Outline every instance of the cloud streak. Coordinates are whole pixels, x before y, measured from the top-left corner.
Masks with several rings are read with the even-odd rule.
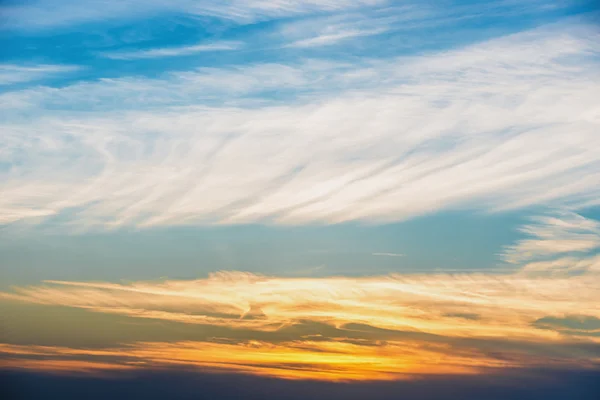
[[[600,153],[597,75],[599,47],[595,27],[565,23],[441,53],[351,64],[313,59],[296,64],[259,64],[171,73],[155,79],[124,78],[78,83],[62,88],[38,88],[3,94],[0,103],[9,114],[0,139],[5,144],[0,160],[11,167],[2,173],[1,222],[43,221],[54,215],[76,229],[102,229],[129,226],[141,227],[192,224],[228,224],[266,222],[284,224],[355,221],[393,222],[437,211],[459,208],[495,211],[539,205],[577,208],[597,204]]]
[[[260,276],[239,272],[221,272],[213,274],[208,278],[192,281],[168,281],[161,283],[136,283],[129,285],[102,283],[51,281],[42,286],[22,287],[1,294],[2,298],[30,302],[81,308],[136,317],[163,319],[188,323],[210,324],[269,331],[299,322],[304,319],[341,326],[354,323],[365,323],[381,329],[412,330],[454,336],[482,335],[488,337],[510,336],[551,339],[553,334],[530,328],[531,321],[552,314],[569,314],[575,306],[581,314],[600,317],[595,305],[599,294],[595,284],[596,274],[574,277],[552,278],[476,274],[454,275],[400,275],[358,278],[284,278]],[[464,312],[482,314],[484,319],[470,322],[451,316]]]
[[[117,2],[107,2],[100,0],[89,0],[84,3],[73,0],[63,0],[60,4],[47,0],[38,0],[22,5],[6,5],[1,8],[5,27],[13,29],[50,29],[102,20],[123,20],[154,16],[163,13],[183,13],[191,15],[213,17],[245,24],[268,19],[323,12],[329,12],[385,4],[387,0],[278,0],[274,1],[256,0],[236,0],[225,2],[210,0],[197,1],[183,0],[175,0],[171,1],[159,0],[142,1],[138,0],[125,0]]]
[[[309,48],[335,45],[358,38],[379,35],[389,32],[418,26],[438,12],[430,7],[421,5],[417,7],[413,4],[407,3],[403,6],[375,8],[363,10],[359,12],[344,12],[324,16],[299,19],[282,24],[276,33],[289,42],[283,47],[296,48]]]
[[[520,231],[529,237],[512,246],[508,246],[505,250],[504,257],[509,263],[517,263],[525,261],[540,261],[571,253],[588,253],[600,248],[600,225],[597,221],[585,218],[572,212],[561,212],[554,215],[532,218],[532,223],[521,228]]]
[[[297,47],[301,48],[306,47],[312,47],[332,45],[344,40],[354,38],[375,35],[386,32],[386,29],[374,29],[372,30],[353,30],[337,31],[330,33],[326,33],[313,37],[296,41],[286,46],[289,47]]]
[[[0,354],[16,357],[27,355],[29,359],[19,359],[19,363],[9,362],[4,366],[12,369],[21,368],[53,372],[60,371],[70,371],[76,373],[94,373],[132,369],[158,369],[192,367],[199,368],[205,372],[231,372],[290,379],[305,379],[335,381],[362,381],[410,379],[415,376],[451,374],[474,374],[486,369],[539,366],[524,359],[504,360],[495,359],[476,352],[465,352],[461,354],[449,354],[444,352],[443,346],[437,349],[433,346],[426,348],[410,342],[390,341],[378,346],[365,346],[340,342],[314,342],[307,340],[278,344],[254,341],[236,344],[197,342],[178,342],[174,343],[154,342],[141,343],[131,346],[103,350],[75,349],[56,347],[0,345]],[[554,360],[551,365],[556,368],[572,365],[572,360]],[[591,367],[584,361],[577,366],[583,369]],[[101,362],[102,358],[112,357],[112,362]]]
[[[176,57],[190,55],[204,52],[223,51],[229,51],[239,49],[243,43],[231,41],[229,42],[211,43],[188,46],[164,48],[130,51],[123,51],[100,54],[104,57],[117,60],[129,60],[146,59],[168,57]]]
[[[41,80],[46,78],[77,71],[82,68],[78,66],[64,65],[28,65],[30,66],[11,64],[0,64],[0,86],[33,81]]]

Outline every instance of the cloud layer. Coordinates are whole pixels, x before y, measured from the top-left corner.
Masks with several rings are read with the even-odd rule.
[[[131,318],[198,326],[197,341],[136,342],[127,346],[100,351],[59,347],[7,345],[0,350],[7,354],[28,354],[51,359],[65,355],[85,356],[93,360],[99,356],[119,357],[117,368],[143,362],[155,367],[173,364],[222,369],[280,377],[342,380],[367,379],[395,379],[423,373],[475,373],[487,368],[509,368],[576,365],[582,368],[596,368],[600,360],[599,312],[597,305],[600,300],[600,258],[589,251],[583,254],[559,275],[551,264],[543,272],[536,257],[548,255],[545,247],[531,244],[548,225],[556,228],[541,239],[555,241],[575,227],[594,227],[598,222],[564,212],[558,217],[539,218],[537,224],[525,228],[532,236],[509,248],[513,262],[515,253],[523,251],[521,259],[530,260],[510,274],[456,274],[400,275],[361,277],[287,278],[236,272],[218,272],[204,279],[129,283],[48,281],[39,286],[21,287],[0,294],[2,300],[81,309]],[[220,327],[219,334],[200,340],[201,330],[210,327]]]
[[[142,1],[138,0],[125,0],[117,2],[107,2],[100,0],[88,0],[84,3],[73,0],[63,0],[59,3],[47,0],[35,0],[22,5],[9,4],[1,7],[5,28],[25,30],[51,29],[91,22],[124,19],[131,19],[154,16],[163,13],[184,13],[199,16],[215,17],[240,23],[250,23],[276,17],[286,17],[318,12],[329,12],[387,3],[387,0],[241,0],[231,0],[225,3],[220,1],[210,0],[197,1],[189,0],[175,0],[171,1],[159,0]]]
[[[312,60],[297,64],[260,64],[172,73],[156,79],[124,78],[77,83],[61,88],[41,87],[0,95],[0,102],[8,112],[1,139],[4,144],[0,160],[10,168],[1,170],[3,195],[0,201],[0,221],[7,223],[24,220],[37,221],[54,216],[77,227],[152,226],[182,224],[273,222],[287,224],[357,220],[395,221],[439,210],[465,207],[488,210],[513,209],[537,204],[576,207],[597,204],[600,154],[598,84],[598,33],[592,26],[562,23],[460,49],[434,54],[352,64]]]
[[[77,66],[61,65],[31,65],[27,66],[10,64],[0,64],[0,86],[39,80],[47,77],[48,76],[65,74],[80,70],[81,68]]]

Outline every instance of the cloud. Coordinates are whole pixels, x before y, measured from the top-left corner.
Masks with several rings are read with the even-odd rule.
[[[287,278],[260,276],[239,272],[222,272],[213,274],[209,278],[190,281],[168,281],[161,283],[138,282],[128,285],[101,283],[50,281],[41,286],[17,287],[11,292],[1,293],[2,298],[35,303],[81,308],[100,312],[197,324],[205,324],[270,331],[306,320],[342,326],[353,323],[365,323],[382,329],[411,330],[449,336],[528,337],[532,339],[550,339],[547,332],[531,329],[530,322],[551,314],[570,313],[575,304],[580,313],[592,316],[599,316],[595,306],[599,294],[595,283],[596,275],[587,275],[549,279],[542,277],[525,278],[519,275],[495,275],[475,274],[453,275],[399,275],[358,278]],[[467,312],[482,315],[482,319],[468,323],[451,316]],[[242,318],[249,313],[253,314],[253,318]]]
[[[600,300],[599,269],[589,269],[577,275],[547,275],[525,274],[528,263],[506,274],[418,274],[354,277],[287,277],[265,276],[241,272],[217,272],[204,279],[122,283],[47,281],[40,285],[13,288],[0,294],[1,301],[66,307],[138,320],[177,324],[172,342],[140,340],[123,345],[94,350],[54,346],[37,346],[10,344],[0,346],[0,353],[31,355],[43,359],[78,356],[74,360],[107,362],[106,357],[122,357],[114,360],[118,365],[144,362],[147,367],[188,366],[288,378],[336,380],[393,379],[424,373],[477,373],[489,368],[532,368],[551,365],[556,367],[572,365],[593,368],[600,354],[600,338],[596,330],[600,316],[597,305]],[[596,222],[562,213],[563,219],[552,221],[555,226],[591,226]],[[199,327],[194,340],[177,340],[192,334],[180,328],[180,324]],[[573,309],[585,318],[573,317]]]
[[[376,252],[378,253],[372,253],[373,256],[377,256],[394,257],[401,257],[405,256],[404,254],[396,253]]]
[[[255,21],[312,13],[325,12],[372,6],[386,3],[385,0],[235,0],[224,2],[212,0],[195,1],[191,0],[174,0],[170,1],[160,0],[124,0],[116,2],[107,2],[100,0],[89,0],[84,3],[73,0],[64,0],[59,3],[49,0],[38,0],[22,5],[6,5],[1,8],[4,27],[14,29],[50,29],[96,21],[143,18],[168,13],[179,13],[212,17],[230,20],[240,23],[251,23]]]
[[[294,20],[290,22],[281,23],[276,34],[284,38],[284,47],[295,48],[308,48],[334,45],[352,39],[377,35],[392,31],[397,31],[401,29],[414,28],[424,24],[425,20],[429,19],[438,12],[426,5],[415,6],[409,2],[402,6],[366,9],[359,12],[343,12],[330,15],[303,18]]]
[[[532,323],[537,327],[543,329],[552,329],[565,334],[591,336],[596,336],[600,337],[600,318],[592,317],[583,315],[568,315],[562,318],[552,317],[550,316],[541,318]]]
[[[596,269],[600,255],[594,253],[600,248],[600,222],[590,219],[569,211],[562,211],[540,217],[531,218],[532,223],[518,229],[527,236],[516,244],[506,247],[502,256],[508,263],[520,263],[527,262],[523,272],[575,273],[592,269]],[[574,253],[578,257],[573,257]]]
[[[317,16],[356,11],[368,13],[372,10],[380,10],[383,14],[417,4],[422,9],[429,6],[415,1],[404,2],[399,6],[394,2],[387,0],[232,0],[225,2],[214,0],[197,1],[193,0],[124,0],[116,2],[108,2],[101,0],[88,0],[84,3],[74,0],[62,0],[58,3],[51,0],[34,0],[19,4],[3,4],[0,9],[3,19],[2,29],[33,30],[42,30],[62,28],[87,23],[139,19],[171,14],[216,18],[240,24],[250,24],[255,22],[276,19],[286,19],[311,15]],[[559,8],[567,8],[578,3],[573,0],[564,1],[550,8],[547,3],[539,0],[530,0],[519,3],[517,8],[513,2],[500,1],[486,2],[484,6],[475,4],[464,5],[459,2],[450,2],[444,5],[444,15],[454,18],[453,12],[458,11],[474,17],[483,13],[487,15],[522,15],[533,11],[538,12]]]
[[[390,343],[377,347],[338,342],[313,342],[308,341],[277,344],[261,342],[251,342],[235,344],[200,342],[152,343],[140,343],[136,345],[99,351],[52,347],[1,345],[0,354],[16,356],[26,354],[47,358],[63,357],[60,361],[27,360],[19,365],[8,365],[12,367],[53,370],[59,368],[76,370],[82,367],[91,371],[133,368],[132,362],[139,362],[138,368],[195,367],[214,372],[234,372],[291,379],[313,379],[334,381],[390,380],[409,377],[413,374],[473,374],[478,368],[503,366],[510,363],[484,358],[445,355],[446,362],[437,361],[438,352],[425,350],[407,343]],[[123,358],[125,362],[99,363],[90,360],[104,356]],[[74,356],[84,357],[89,360],[68,360]]]
[[[546,3],[538,0],[529,0],[519,4],[503,1],[494,1],[478,4],[464,4],[460,2],[450,2],[443,5],[418,2],[385,2],[377,7],[368,7],[357,10],[341,10],[335,13],[322,16],[316,15],[296,19],[282,24],[277,34],[286,38],[288,42],[284,47],[299,48],[310,48],[351,43],[352,39],[356,39],[388,33],[392,34],[405,33],[404,37],[394,36],[389,43],[393,46],[403,45],[405,49],[416,46],[419,41],[428,41],[422,37],[430,35],[433,29],[456,27],[478,19],[483,15],[490,18],[507,18],[524,17],[532,19],[561,8],[568,9],[577,3],[567,1],[549,8]],[[378,42],[368,42],[367,46],[388,46],[385,36]],[[359,45],[366,45],[355,40]],[[456,31],[450,34],[456,35]]]
[[[130,60],[156,58],[167,57],[175,57],[195,54],[201,52],[226,51],[238,49],[241,45],[241,42],[225,42],[202,44],[189,46],[165,48],[161,48],[142,50],[113,52],[100,54],[104,57],[119,60]]]
[[[77,71],[81,69],[81,67],[68,65],[32,65],[0,64],[0,86],[33,81],[40,80],[58,75]]]
[[[121,78],[74,84],[63,88],[38,88],[0,95],[7,119],[3,126],[1,162],[13,166],[2,174],[1,220],[5,223],[54,215],[77,229],[194,224],[273,222],[278,224],[331,223],[354,220],[378,222],[396,221],[436,211],[459,208],[492,211],[521,208],[533,205],[576,207],[597,201],[600,147],[596,75],[599,51],[596,28],[579,23],[554,25],[451,51],[353,64],[316,60],[287,64],[259,64],[171,73],[155,79]]]
[[[122,372],[129,369],[134,369],[134,366],[123,365],[115,363],[110,363],[98,361],[74,360],[64,359],[34,359],[12,358],[7,360],[3,360],[2,365],[2,369],[25,370],[30,370],[57,373],[67,373],[70,375],[85,375],[92,374],[98,376],[102,375],[109,371],[113,372],[116,371]],[[5,348],[0,350],[1,354],[14,356],[15,352],[11,348],[8,352]],[[16,354],[21,354],[25,352],[31,353],[31,350],[17,350]],[[57,354],[45,354],[51,356]]]
[[[322,34],[318,36],[296,41],[288,45],[288,47],[312,47],[336,44],[341,41],[352,38],[375,35],[386,32],[386,29],[375,29],[371,30],[357,30],[335,31],[336,32]]]

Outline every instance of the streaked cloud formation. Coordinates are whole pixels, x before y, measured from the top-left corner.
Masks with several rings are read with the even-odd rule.
[[[528,323],[552,313],[571,314],[575,301],[579,313],[591,316],[600,316],[595,305],[598,294],[595,274],[580,277],[544,278],[517,276],[469,275],[421,275],[355,278],[287,278],[265,277],[239,272],[221,272],[197,281],[168,281],[161,283],[136,283],[129,285],[118,284],[50,281],[44,286],[15,289],[15,294],[3,293],[2,297],[16,300],[83,308],[99,311],[193,323],[206,323],[269,330],[297,322],[305,318],[320,322],[334,322],[339,325],[351,323],[368,323],[382,329],[408,329],[440,334],[452,333],[458,335],[480,334],[484,336],[497,337],[513,334],[525,337],[548,337],[548,333],[530,329]],[[483,315],[482,319],[472,323],[446,316],[469,312]],[[591,268],[596,272],[599,266],[596,262]]]
[[[157,366],[171,363],[212,368],[221,368],[280,377],[327,379],[396,379],[405,375],[428,373],[475,373],[483,368],[557,366],[595,367],[600,360],[600,338],[597,333],[600,269],[598,254],[589,253],[579,258],[580,263],[587,259],[589,266],[574,273],[556,275],[551,265],[547,274],[539,274],[540,268],[525,264],[509,274],[421,274],[360,277],[286,278],[235,272],[218,272],[204,279],[151,282],[116,283],[49,281],[40,286],[16,287],[10,292],[0,293],[0,299],[82,309],[95,312],[203,326],[218,326],[245,332],[242,336],[221,336],[199,342],[145,342],[118,349],[96,351],[14,346],[4,346],[6,353],[30,352],[50,357],[64,355],[107,355],[123,357]],[[563,212],[559,217],[539,218],[538,224],[525,228],[534,238],[527,238],[509,249],[515,253],[522,250],[527,258],[548,255],[545,247],[531,245],[537,234],[550,226],[566,228],[595,226],[598,222]],[[271,342],[263,336],[303,326],[284,341]],[[555,228],[543,240],[557,240],[565,232]]]
[[[84,3],[73,0],[62,0],[59,7],[51,0],[34,0],[21,5],[10,4],[2,7],[2,13],[8,27],[14,29],[46,29],[68,25],[74,25],[88,22],[137,18],[141,16],[150,17],[165,13],[184,13],[200,16],[206,16],[231,20],[240,23],[248,23],[273,18],[307,14],[322,11],[329,12],[387,3],[388,0],[232,0],[225,2],[214,0],[193,1],[187,0],[152,0],[148,1],[126,0],[115,2],[106,2],[102,0],[88,0]]]
[[[3,162],[14,166],[3,173],[0,219],[5,223],[55,215],[75,226],[93,228],[190,224],[273,222],[284,224],[357,220],[395,221],[443,209],[464,208],[491,210],[512,209],[538,204],[579,207],[597,204],[600,144],[598,134],[600,104],[597,99],[598,31],[592,26],[576,21],[536,29],[456,50],[385,60],[364,60],[358,65],[310,60],[300,64],[269,63],[168,73],[156,79],[122,78],[79,83],[60,88],[33,88],[0,96],[9,117],[3,128]],[[22,119],[32,112],[37,117]]]
[[[548,262],[555,258],[566,255],[588,253],[600,248],[600,225],[598,221],[586,218],[571,212],[560,212],[553,215],[532,218],[532,224],[523,227],[519,230],[528,235],[528,239],[524,240],[513,246],[508,246],[504,255],[507,261],[514,263],[526,261]]]
[[[76,71],[81,68],[77,66],[61,65],[32,65],[28,66],[8,64],[0,64],[0,85],[8,85],[18,83],[28,82],[42,79],[54,75],[58,75]]]
[[[239,48],[241,44],[240,42],[224,42],[220,43],[211,43],[179,47],[163,48],[129,51],[101,54],[105,57],[120,60],[131,60],[151,58],[172,57],[183,56],[202,52],[221,51],[234,50]]]

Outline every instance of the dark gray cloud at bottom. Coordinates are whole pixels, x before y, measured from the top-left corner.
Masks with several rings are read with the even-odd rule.
[[[219,400],[237,399],[252,400],[303,400],[307,399],[348,400],[368,399],[373,400],[405,399],[432,400],[562,400],[566,399],[581,400],[596,400],[600,392],[600,370],[538,370],[528,369],[469,376],[453,375],[429,376],[408,381],[380,382],[341,383],[306,381],[293,381],[232,374],[208,374],[185,371],[126,373],[110,377],[73,376],[11,371],[0,372],[0,398],[7,400],[59,399],[64,400],[128,399]]]

